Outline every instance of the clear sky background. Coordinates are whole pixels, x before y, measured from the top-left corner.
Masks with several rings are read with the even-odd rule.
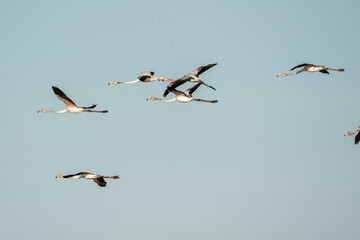
[[[356,129],[360,122],[359,42],[360,1],[352,1],[97,1],[0,1],[0,96],[1,104],[0,147],[1,179],[0,204],[0,239],[30,239],[45,240],[74,239],[181,240],[185,239],[310,240],[360,239],[360,147],[354,145],[354,137],[343,137],[344,132]],[[133,81],[145,70],[155,71],[156,76],[178,78],[200,66],[215,62],[219,64],[202,75],[203,79],[218,90],[201,87],[194,93],[194,97],[219,100],[218,104],[145,101],[148,96],[160,97],[167,85],[162,82],[107,86],[108,80]],[[52,92],[51,85],[59,87],[81,107],[97,103],[99,110],[108,109],[109,114],[37,114],[39,108],[61,110],[66,107]],[[278,79],[276,73],[284,72],[301,63],[310,63],[345,69],[345,73],[333,72],[328,75],[317,73],[306,73]],[[105,175],[120,175],[121,180],[109,180],[105,189],[88,180],[55,179],[56,173],[71,174],[86,170]],[[180,88],[187,89],[190,83]]]

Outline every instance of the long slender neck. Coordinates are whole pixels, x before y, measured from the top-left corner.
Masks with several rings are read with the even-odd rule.
[[[216,103],[219,101],[217,100],[209,100],[197,99],[193,99],[193,101],[203,102],[212,103]]]
[[[110,84],[115,84],[113,85],[122,84],[132,84],[140,81],[141,80],[137,79],[136,80],[128,82],[122,82],[112,81],[108,83]]]
[[[155,98],[155,97],[151,100],[157,100],[165,102],[171,102],[176,101],[176,98],[170,99],[165,99]]]
[[[45,109],[41,111],[38,112],[42,112],[47,113],[45,112],[54,113],[58,113],[58,114],[67,112],[67,109],[62,110],[58,111],[54,111]]]
[[[276,76],[278,77],[279,76],[286,76],[295,75],[300,73],[307,70],[305,69],[307,68],[304,68],[296,72],[285,74],[287,73],[280,73]]]
[[[161,77],[157,79],[159,80],[157,81],[169,82],[173,82],[174,80],[175,79],[171,79],[166,77]]]
[[[297,72],[292,72],[294,73],[287,73],[289,74],[283,73],[281,73],[276,76],[288,76],[297,74]]]
[[[344,135],[344,136],[349,135],[350,136],[356,133],[357,132],[346,132]]]
[[[88,112],[101,113],[106,113],[109,111],[107,110],[99,111],[93,110],[89,110],[87,109],[84,111]]]

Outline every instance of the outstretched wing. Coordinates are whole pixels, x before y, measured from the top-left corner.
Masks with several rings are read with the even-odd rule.
[[[289,70],[291,71],[297,68],[306,66],[307,65],[309,64],[305,63],[303,64],[301,64],[296,66]]]
[[[72,174],[68,175],[64,175],[63,178],[71,178],[76,176],[80,177],[80,175],[76,174]]]
[[[190,80],[190,78],[186,76],[183,77],[172,82],[168,85],[166,90],[165,91],[163,95],[165,97],[167,96],[169,92],[168,90],[170,89],[174,89]]]
[[[94,178],[93,181],[99,185],[101,187],[105,187],[106,185],[106,184],[105,180],[101,177],[97,178]]]
[[[69,98],[66,96],[64,92],[63,92],[58,88],[54,86],[52,86],[52,88],[56,96],[69,107],[77,107],[75,103]]]
[[[194,70],[191,74],[196,75],[194,76],[198,76],[209,69],[215,66],[216,65],[218,64],[216,63],[212,64],[210,64],[203,66],[201,66]]]
[[[191,96],[193,92],[197,90],[197,89],[202,83],[201,82],[197,84],[190,88],[185,91],[185,94],[187,94]]]
[[[325,74],[329,74],[329,72],[328,71],[324,69],[325,70],[323,70],[318,71]]]
[[[72,178],[77,179],[82,177],[82,175],[90,174],[87,172],[78,172],[80,173],[72,174],[71,174],[63,176],[63,178]]]

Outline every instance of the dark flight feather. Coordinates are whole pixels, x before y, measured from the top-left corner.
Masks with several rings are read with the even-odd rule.
[[[58,88],[54,86],[52,86],[52,88],[56,96],[67,105],[74,105],[76,108],[76,105],[71,99],[67,97],[65,93],[63,92]]]
[[[329,74],[329,73],[326,69],[318,71],[325,74]]]
[[[106,184],[105,180],[101,177],[97,178],[94,178],[93,181],[99,185],[101,187],[105,187],[106,185]]]
[[[199,83],[193,86],[193,87],[186,90],[185,93],[187,93],[191,96],[193,92],[195,92],[197,89],[202,83]]]
[[[194,70],[191,74],[196,75],[194,76],[198,76],[209,69],[217,65],[217,63],[213,63],[215,64],[210,64],[203,66],[201,66]]]
[[[303,64],[301,64],[296,66],[289,70],[291,71],[297,68],[306,66],[307,65],[309,64],[305,63]]]
[[[360,141],[360,131],[356,133],[358,134],[355,135],[355,144],[358,144]]]

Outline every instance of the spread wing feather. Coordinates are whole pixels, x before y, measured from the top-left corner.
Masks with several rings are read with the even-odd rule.
[[[105,182],[104,178],[100,177],[98,178],[94,178],[93,181],[99,185],[101,187],[105,187],[106,186],[106,182]]]
[[[320,72],[325,74],[329,74],[329,73],[325,68],[324,70],[320,70]]]
[[[305,63],[303,64],[301,64],[296,66],[289,70],[291,71],[297,68],[306,66],[307,65],[309,64]]]
[[[357,131],[356,135],[355,136],[355,144],[358,144],[360,141],[360,131]]]
[[[172,82],[168,85],[166,90],[165,91],[163,95],[165,98],[168,95],[169,91],[169,89],[174,89],[190,80],[190,78],[186,76],[183,77]]]
[[[68,98],[64,92],[63,92],[58,88],[54,86],[52,86],[52,88],[55,94],[58,98],[60,100],[65,103],[68,107],[77,107],[75,103],[69,98]]]
[[[203,83],[199,83],[195,85],[191,88],[190,88],[185,91],[185,94],[189,94],[191,96],[193,92],[197,90],[197,88]]]
[[[201,66],[196,69],[192,72],[193,75],[198,76],[209,69],[215,66],[216,65],[218,64],[216,63],[212,64],[210,64],[203,66]]]

